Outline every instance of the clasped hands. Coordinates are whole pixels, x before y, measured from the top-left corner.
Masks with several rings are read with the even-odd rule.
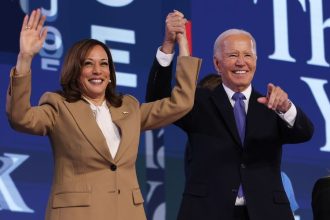
[[[175,11],[169,13],[166,18],[165,25],[165,35],[163,43],[161,49],[161,51],[167,54],[169,54],[173,53],[174,47],[176,42],[178,43],[180,51],[179,52],[179,56],[182,55],[189,55],[189,50],[185,27],[187,20],[182,13],[176,10],[173,10]]]

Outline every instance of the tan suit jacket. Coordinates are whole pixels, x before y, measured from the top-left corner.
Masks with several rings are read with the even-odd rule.
[[[12,69],[10,85],[7,98],[7,114],[12,127],[18,131],[38,135],[48,135],[51,143],[55,164],[53,182],[46,214],[46,220],[146,220],[143,204],[143,200],[137,179],[135,165],[138,149],[140,133],[144,130],[162,127],[175,121],[184,115],[192,108],[197,78],[201,63],[200,59],[189,57],[179,57],[177,64],[177,84],[172,92],[172,96],[155,102],[140,104],[135,98],[129,95],[124,96],[122,106],[117,108],[108,105],[113,121],[119,128],[121,135],[121,140],[116,157],[112,158],[104,137],[97,124],[89,104],[83,100],[71,103],[66,101],[63,97],[56,93],[45,93],[42,97],[38,106],[31,107],[30,103],[31,85],[31,75],[20,77],[15,77]]]

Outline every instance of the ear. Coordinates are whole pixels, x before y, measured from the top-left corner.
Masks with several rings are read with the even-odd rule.
[[[213,61],[214,67],[218,74],[221,75],[221,71],[220,67],[221,69],[220,63],[216,56],[214,54],[213,59]]]

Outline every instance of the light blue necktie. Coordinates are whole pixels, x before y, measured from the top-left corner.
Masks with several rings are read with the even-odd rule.
[[[243,100],[246,99],[244,95],[241,93],[236,92],[232,97],[232,98],[235,102],[234,107],[234,113],[236,124],[241,141],[242,145],[244,143],[245,133],[245,123],[246,119],[245,104]]]
[[[244,95],[242,93],[236,92],[232,97],[233,100],[235,100],[234,109],[234,113],[236,124],[240,138],[243,147],[245,135],[246,114],[245,109],[245,104],[243,100],[246,99]],[[240,184],[237,197],[243,197],[243,192],[242,185]]]

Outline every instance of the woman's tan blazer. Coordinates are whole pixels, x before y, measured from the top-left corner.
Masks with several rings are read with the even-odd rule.
[[[129,95],[124,96],[122,106],[117,108],[109,106],[113,121],[118,127],[121,133],[121,142],[115,158],[111,157],[104,137],[97,124],[89,104],[83,100],[75,102],[67,102],[63,97],[56,93],[46,93],[41,97],[39,105],[32,108],[30,104],[31,84],[31,74],[21,77],[14,76],[14,68],[11,73],[11,79],[7,99],[7,113],[11,126],[18,131],[38,135],[48,135],[51,143],[55,165],[54,170],[53,182],[46,214],[46,220],[146,220],[143,204],[143,200],[137,179],[135,164],[138,151],[139,139],[141,131],[160,127],[169,124],[183,116],[192,108],[197,77],[200,68],[201,60],[196,58],[188,57],[179,57],[177,64],[177,85],[173,88],[172,97],[150,103],[140,104],[135,98]]]

